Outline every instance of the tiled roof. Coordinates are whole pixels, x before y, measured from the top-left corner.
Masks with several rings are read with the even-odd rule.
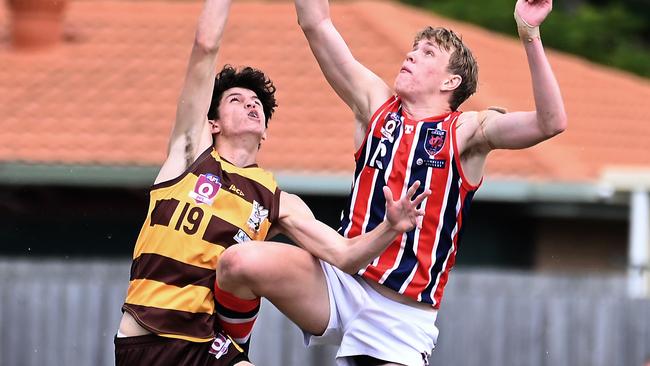
[[[0,9],[0,163],[152,166],[162,163],[199,11],[202,1],[73,1],[67,9],[64,42],[56,47],[39,52],[17,52],[10,47],[7,9]],[[352,173],[352,115],[325,82],[297,24],[292,2],[236,1],[233,6],[221,49],[219,64],[252,65],[266,71],[276,83],[279,108],[270,125],[269,138],[262,146],[259,164],[271,170],[304,173]],[[595,180],[603,167],[611,165],[650,166],[650,84],[648,80],[584,61],[558,52],[548,51],[552,65],[560,82],[569,118],[569,129],[557,138],[525,151],[497,151],[490,156],[487,170],[489,178],[576,181]],[[391,84],[415,33],[427,24],[448,26],[461,34],[472,49],[480,64],[479,91],[460,109],[473,110],[497,104],[510,110],[533,109],[530,79],[523,49],[518,41],[473,26],[443,18],[397,3],[359,1],[332,3],[332,18],[357,58]]]

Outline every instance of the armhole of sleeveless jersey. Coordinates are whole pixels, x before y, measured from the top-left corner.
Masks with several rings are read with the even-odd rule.
[[[382,113],[389,104],[397,100],[397,96],[393,95],[376,110],[371,117],[368,122],[365,133],[364,139],[358,150],[354,153],[355,161],[357,161],[361,153],[364,149],[368,139],[371,128],[372,128],[373,122],[378,116],[381,112]]]
[[[280,196],[282,192],[280,188],[276,186],[275,193],[274,192],[273,202],[271,210],[269,217],[269,221],[270,221],[272,225],[276,224],[277,220],[279,216]]]
[[[458,114],[454,118],[450,125],[450,131],[452,136],[452,140],[454,152],[454,161],[461,177],[462,181],[462,186],[468,191],[476,191],[481,185],[483,181],[484,177],[482,175],[479,182],[475,185],[471,184],[467,179],[463,170],[456,137],[456,124],[462,112],[458,112]]]
[[[152,185],[150,188],[150,191],[171,186],[177,183],[185,177],[188,173],[192,171],[208,156],[210,156],[213,150],[213,146],[209,146],[202,154],[182,173],[177,177],[170,180],[157,183]]]

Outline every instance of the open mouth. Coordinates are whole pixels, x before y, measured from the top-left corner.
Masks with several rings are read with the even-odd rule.
[[[254,118],[255,119],[259,119],[259,115],[257,111],[253,110],[248,113],[248,117]]]

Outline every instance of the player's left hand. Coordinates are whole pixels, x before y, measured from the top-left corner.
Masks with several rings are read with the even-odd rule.
[[[529,25],[533,27],[539,26],[545,19],[552,9],[552,0],[517,0],[515,7],[515,12]]]
[[[392,192],[388,186],[382,187],[386,202],[386,218],[393,229],[402,232],[406,232],[416,228],[421,229],[424,212],[423,208],[417,209],[421,202],[431,194],[431,190],[426,190],[413,199],[413,197],[420,186],[420,182],[417,180],[397,202],[393,198]]]

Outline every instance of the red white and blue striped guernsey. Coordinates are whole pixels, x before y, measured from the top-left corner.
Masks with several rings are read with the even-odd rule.
[[[439,308],[450,270],[454,264],[463,222],[467,217],[471,201],[479,185],[472,185],[466,180],[461,167],[455,135],[455,124],[461,112],[454,112],[417,121],[411,120],[402,113],[401,100],[396,96],[391,98],[376,111],[369,122],[365,140],[355,157],[356,162],[355,177],[347,207],[343,210],[340,233],[347,237],[354,237],[371,230],[385,219],[385,200],[381,187],[388,185],[396,198],[400,196],[418,179],[422,184],[416,195],[429,188],[433,193],[421,204],[425,207],[422,229],[416,229],[398,236],[383,253],[358,273],[368,280],[377,282],[418,301],[431,304],[435,309]]]

